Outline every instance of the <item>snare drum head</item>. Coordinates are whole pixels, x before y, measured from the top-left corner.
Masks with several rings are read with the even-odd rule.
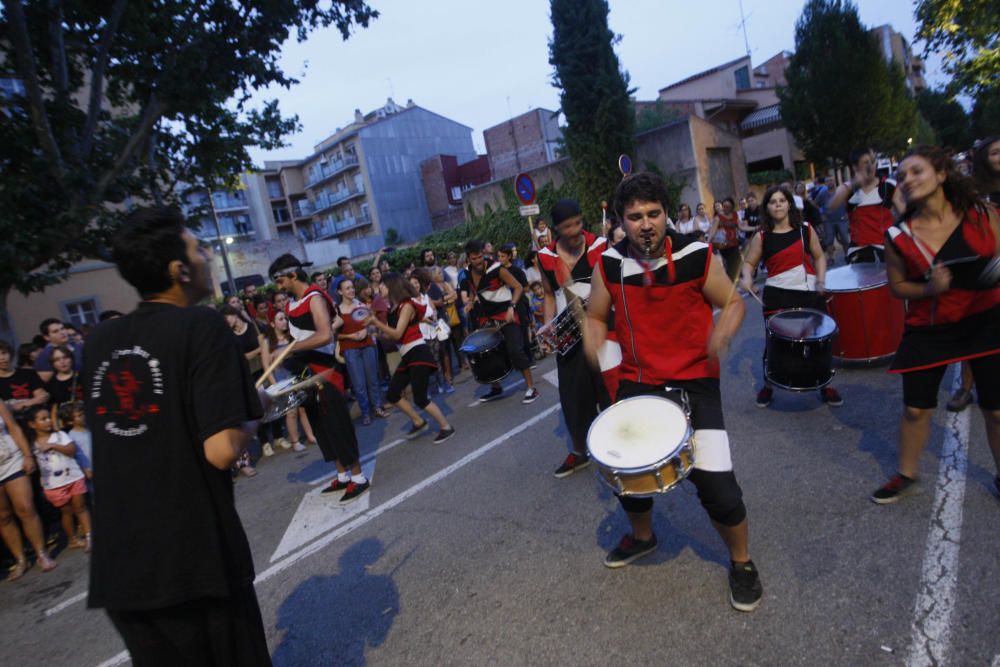
[[[636,469],[646,467],[672,455],[684,444],[688,429],[688,420],[682,408],[669,399],[657,396],[638,396],[620,401],[598,415],[588,431],[587,445],[591,455],[599,464],[616,469]]]
[[[283,391],[296,383],[296,378],[287,378],[276,383],[269,385],[265,390],[269,395],[273,396]]]
[[[491,328],[485,328],[476,331],[468,335],[464,340],[461,346],[461,351],[469,353],[479,353],[496,347],[501,344],[503,340],[502,335],[497,329]]]
[[[766,325],[769,331],[782,338],[793,340],[818,340],[828,338],[836,332],[837,326],[833,319],[820,311],[811,309],[790,309],[776,313],[769,318]]]
[[[353,320],[357,322],[362,322],[371,315],[371,311],[368,307],[360,306],[356,307],[352,310],[350,315]]]
[[[825,278],[825,284],[828,291],[833,292],[847,292],[858,291],[876,288],[888,284],[887,272],[884,265],[875,263],[857,263],[834,268],[827,271]]]

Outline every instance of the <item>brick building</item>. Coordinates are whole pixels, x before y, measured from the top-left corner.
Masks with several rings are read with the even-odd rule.
[[[558,159],[558,148],[562,139],[562,133],[558,124],[558,112],[537,108],[484,130],[483,134],[493,180],[499,180],[515,177],[518,173],[541,167]]]

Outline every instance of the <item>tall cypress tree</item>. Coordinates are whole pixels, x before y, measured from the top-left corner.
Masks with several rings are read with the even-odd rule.
[[[778,88],[782,120],[809,159],[814,162],[825,163],[829,157],[844,161],[854,146],[868,145],[883,151],[891,152],[903,149],[916,130],[916,104],[908,92],[902,71],[898,64],[886,62],[873,35],[862,24],[855,5],[848,0],[808,0],[796,25],[796,49],[785,72],[788,87]]]
[[[608,26],[609,7],[606,0],[551,0],[551,18],[554,30],[550,46],[550,64],[554,66],[553,83],[560,91],[561,109],[566,118],[567,126],[564,131],[565,148],[572,161],[577,183],[577,189],[585,220],[594,220],[600,209],[600,202],[609,198],[621,177],[616,160],[621,153],[633,154],[635,118],[629,97],[628,76],[621,68],[613,48],[616,38]]]

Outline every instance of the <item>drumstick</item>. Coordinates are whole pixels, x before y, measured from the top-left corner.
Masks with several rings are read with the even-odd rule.
[[[319,385],[326,381],[326,376],[322,373],[320,373],[300,382],[290,386],[270,396],[273,399],[292,392],[308,388],[314,385]]]
[[[285,347],[274,360],[259,379],[255,383],[255,388],[261,388],[265,381],[270,375],[284,360],[292,351],[295,345],[294,339],[290,344]]]

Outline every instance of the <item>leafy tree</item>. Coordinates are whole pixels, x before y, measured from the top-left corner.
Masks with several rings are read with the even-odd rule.
[[[636,122],[635,133],[640,133],[661,127],[684,117],[683,113],[676,109],[668,107],[664,104],[662,100],[657,100],[654,104],[644,103],[638,107],[636,115]]]
[[[972,130],[975,137],[981,139],[989,136],[1000,135],[1000,89],[983,90],[976,98],[971,115]]]
[[[918,22],[917,37],[925,42],[925,53],[944,52],[943,65],[944,71],[953,77],[948,90],[953,93],[962,92],[973,94],[989,90],[1000,90],[1000,3],[994,0],[916,0],[915,15]]]
[[[788,86],[777,89],[782,119],[810,161],[825,164],[830,157],[843,162],[854,147],[865,144],[886,152],[902,151],[916,129],[916,105],[908,93],[903,72],[898,63],[886,64],[875,39],[862,24],[855,5],[848,0],[808,0],[796,25],[796,49],[785,72]]]
[[[176,183],[211,184],[251,167],[247,147],[275,148],[299,125],[296,117],[283,117],[275,100],[253,109],[250,100],[252,93],[272,85],[288,88],[297,82],[279,67],[280,48],[292,33],[302,42],[313,29],[334,25],[345,40],[354,26],[365,26],[378,15],[361,0],[334,0],[323,8],[314,0],[210,0],[71,2],[60,0],[4,0],[0,23],[0,62],[23,83],[23,93],[0,98],[0,233],[0,336],[10,334],[6,297],[12,287],[26,294],[64,280],[71,265],[86,257],[99,256],[125,209],[137,202],[171,203]]]
[[[937,137],[938,142],[959,151],[968,148],[971,144],[970,119],[962,105],[944,90],[933,90],[925,89],[918,94],[917,99],[918,108],[922,116],[933,129]]]
[[[561,109],[568,123],[564,131],[565,145],[576,175],[580,203],[586,219],[594,219],[600,210],[600,201],[609,199],[621,176],[616,163],[620,154],[633,154],[635,117],[629,97],[628,76],[621,68],[613,47],[617,40],[608,27],[608,4],[606,0],[551,0],[551,18],[554,30],[549,46],[550,53],[549,62],[554,67],[553,84],[560,89]]]

